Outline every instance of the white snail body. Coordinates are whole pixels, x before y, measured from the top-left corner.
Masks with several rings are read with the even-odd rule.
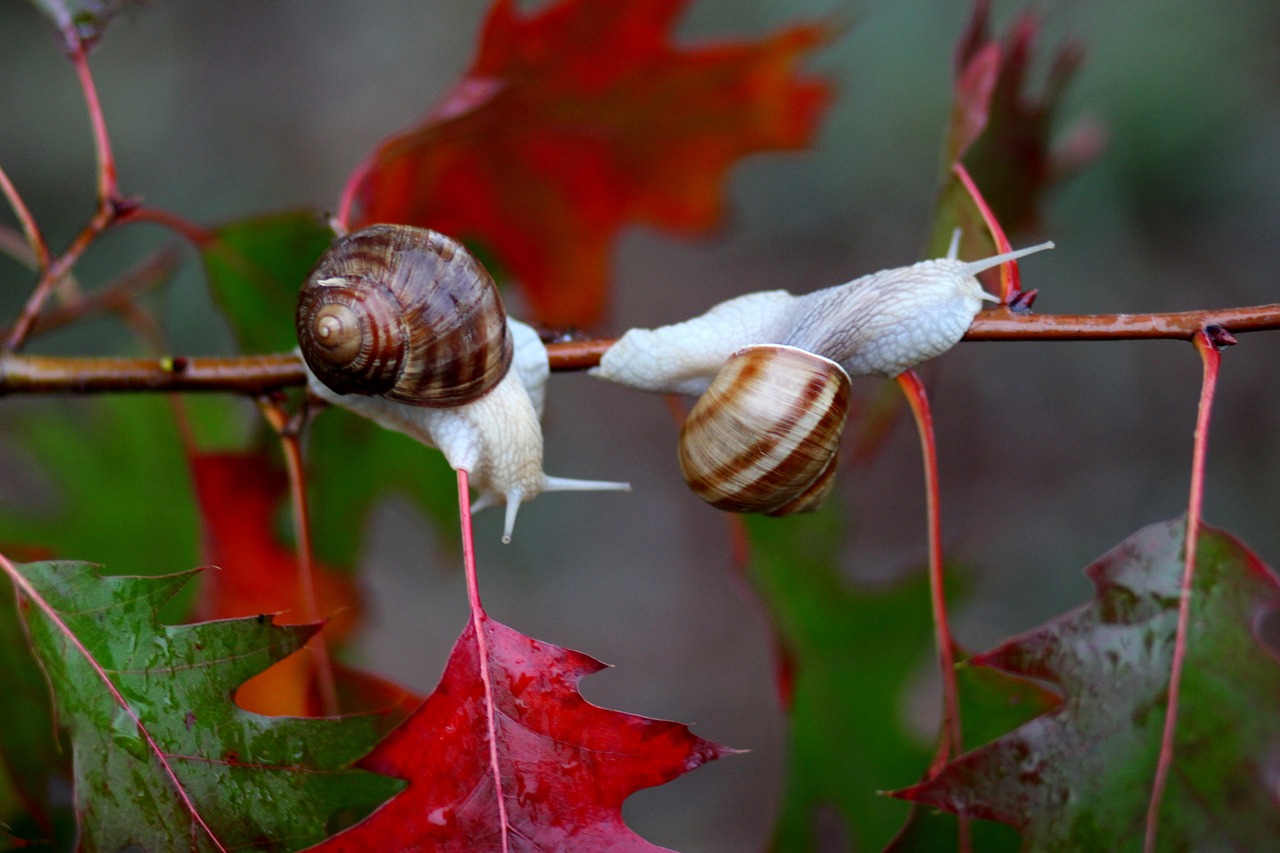
[[[875,273],[799,297],[782,290],[758,292],[731,299],[690,320],[650,330],[630,329],[604,355],[591,375],[637,389],[661,393],[698,394],[705,390],[728,355],[746,346],[764,343],[790,344],[837,361],[850,376],[894,376],[946,351],[960,340],[985,301],[995,298],[984,293],[975,274],[1004,262],[1052,247],[1050,242],[974,262],[964,262],[948,257]]]
[[[982,270],[1053,246],[1046,243],[973,262],[957,261],[958,233],[947,257],[874,273],[840,285],[797,297],[781,290],[754,293],[731,299],[688,321],[649,330],[629,330],[605,353],[592,375],[637,389],[662,393],[701,394],[681,434],[680,457],[683,474],[693,491],[715,506],[732,511],[782,514],[816,509],[830,490],[848,396],[848,376],[895,376],[949,349],[962,338],[988,296],[975,276]],[[814,389],[807,397],[833,429],[817,429],[796,410],[805,408],[803,394],[778,404],[779,388],[807,381],[829,383],[824,399]],[[815,360],[806,364],[786,350],[813,355]],[[704,429],[711,411],[716,411],[715,429]],[[779,378],[761,377],[756,371],[779,371]],[[743,370],[743,356],[750,356],[751,370]],[[811,484],[796,497],[800,482]],[[773,398],[762,402],[759,393]]]
[[[549,366],[545,347],[532,327],[506,317],[491,279],[459,244],[434,232],[402,226],[374,226],[341,238],[325,255],[302,290],[298,316],[300,351],[308,367],[308,386],[311,394],[441,450],[452,469],[468,471],[470,484],[478,495],[472,510],[505,503],[504,543],[510,541],[519,505],[545,491],[629,489],[629,484],[548,477],[543,471],[543,439],[540,421]],[[365,288],[391,291],[407,307],[366,312]],[[433,305],[452,340],[443,344],[425,320],[403,321],[426,313],[416,307],[421,301]],[[428,353],[422,364],[406,372],[401,364],[413,364],[420,350]],[[395,379],[364,380],[382,370],[394,371]],[[465,322],[451,317],[454,305],[470,312]],[[387,393],[408,372],[411,387]],[[461,288],[463,296],[440,295],[438,287]],[[344,372],[349,361],[358,375],[352,380]],[[419,269],[439,263],[443,269],[429,273]],[[385,287],[386,283],[411,282],[411,287]],[[436,362],[444,379],[431,376]],[[412,273],[402,270],[404,262],[416,265]],[[460,383],[469,387],[465,395],[458,393]],[[395,251],[380,248],[389,241]]]

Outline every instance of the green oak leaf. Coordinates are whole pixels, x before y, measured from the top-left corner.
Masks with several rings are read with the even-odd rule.
[[[226,223],[214,230],[212,238],[201,246],[201,257],[213,295],[229,321],[242,350],[249,354],[292,350],[297,345],[294,320],[299,288],[318,258],[334,239],[334,233],[315,214],[304,211],[290,211]]]
[[[288,850],[319,841],[371,810],[398,790],[398,781],[347,768],[376,741],[376,720],[368,716],[316,719],[259,716],[235,706],[232,695],[241,683],[300,648],[319,626],[279,626],[263,616],[178,626],[160,625],[155,611],[198,573],[191,572],[152,578],[99,576],[91,563],[43,562],[20,565],[18,570],[56,615],[59,625],[29,596],[22,603],[33,646],[53,688],[59,720],[70,736],[82,850],[216,850],[213,838],[225,849]]]
[[[15,802],[5,803],[0,813],[0,827],[6,827],[15,838],[61,840],[59,847],[68,847],[75,834],[70,800],[64,793],[69,787],[71,773],[69,753],[56,730],[47,682],[33,655],[18,612],[12,588],[8,583],[0,583],[0,671],[3,675],[4,687],[0,692],[0,775],[7,775]]]
[[[973,659],[975,663],[1056,685],[1063,697],[1058,708],[949,763],[938,775],[897,795],[969,816],[999,820],[1019,828],[1029,850],[1140,849],[1163,728],[1178,610],[1185,522],[1180,519],[1143,528],[1087,568],[1096,589],[1094,600]],[[1260,559],[1227,533],[1205,527],[1199,541],[1172,770],[1159,815],[1160,849],[1270,849],[1280,837],[1280,814],[1274,795],[1280,756],[1280,665],[1258,637],[1258,627],[1280,607],[1280,584]]]
[[[158,397],[108,396],[97,399],[42,405],[20,420],[13,437],[50,493],[48,497],[7,489],[0,496],[0,541],[37,546],[60,558],[84,559],[91,556],[110,565],[127,565],[143,575],[171,571],[174,565],[195,565],[199,558],[199,525],[185,453],[168,401]],[[178,619],[177,609],[165,613]]]
[[[900,843],[909,829],[918,849],[955,847],[955,819],[922,821],[911,809],[881,795],[900,779],[919,779],[929,766],[932,748],[911,732],[904,712],[911,683],[924,666],[936,667],[928,582],[922,575],[885,589],[857,589],[841,579],[836,556],[846,535],[840,512],[830,507],[817,514],[776,519],[743,515],[750,543],[748,573],[771,615],[790,685],[789,756],[786,791],[772,849],[778,853],[810,851],[819,846],[814,825],[824,810],[835,810],[852,849],[880,849],[895,839]],[[961,666],[958,677],[967,740],[993,736],[1002,721],[1013,726],[1047,707],[1045,694],[1019,681]],[[974,840],[982,850],[1014,849],[1017,841],[1004,827],[979,829]]]

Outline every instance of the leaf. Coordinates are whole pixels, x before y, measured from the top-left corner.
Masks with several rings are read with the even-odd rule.
[[[36,543],[57,557],[82,559],[91,556],[147,574],[171,571],[174,565],[195,565],[198,555],[198,520],[184,450],[168,402],[160,397],[112,396],[36,408],[10,435],[39,476],[39,487],[20,495],[10,491],[0,502],[0,540]],[[179,621],[186,613],[182,606],[167,606],[165,616]]]
[[[936,668],[927,578],[915,577],[887,589],[857,589],[840,579],[837,555],[846,535],[838,506],[815,514],[778,519],[750,515],[742,517],[749,540],[748,574],[770,613],[784,666],[784,700],[789,712],[789,756],[785,797],[771,848],[778,853],[816,850],[815,820],[825,809],[833,809],[841,820],[849,849],[881,849],[899,833],[911,810],[880,795],[898,779],[919,779],[929,764],[930,748],[911,732],[904,712],[912,682],[923,667]],[[1020,722],[1045,707],[1043,692],[1001,676],[990,678],[962,666],[958,677],[967,738],[998,721]],[[955,829],[953,820],[928,830],[934,843],[954,846]],[[978,836],[980,850],[996,849],[992,834]]]
[[[63,37],[65,48],[70,51],[86,50],[94,46],[105,30],[111,19],[127,4],[129,0],[33,0],[34,5],[50,19]]]
[[[1027,93],[1027,79],[1036,55],[1040,24],[1037,13],[1029,10],[1018,16],[1002,44],[988,36],[989,0],[975,0],[973,19],[958,48],[952,117],[948,143],[949,162],[964,161],[1006,231],[1035,228],[1043,196],[1055,185],[1096,158],[1104,142],[1100,127],[1083,121],[1061,135],[1062,144],[1055,144],[1054,128],[1067,86],[1084,56],[1080,46],[1067,42],[1052,56],[1046,81],[1038,97]]]
[[[1152,779],[1160,745],[1177,616],[1185,523],[1180,519],[1143,528],[1086,570],[1097,589],[1093,601],[975,658],[974,663],[1053,683],[1063,694],[1061,707],[949,763],[936,777],[896,794],[965,815],[1003,821],[1020,829],[1029,850],[1135,849],[1141,846]],[[1258,625],[1280,606],[1280,583],[1252,552],[1225,532],[1204,527],[1200,537],[1173,766],[1159,819],[1161,845],[1170,849],[1267,849],[1280,834],[1280,813],[1273,798],[1280,752],[1280,665],[1257,637]]]
[[[963,724],[965,746],[983,743],[1059,705],[1057,696],[1035,683],[986,667],[971,666],[963,658],[958,664],[956,676]],[[889,853],[919,853],[958,848],[957,822],[954,816],[914,804],[908,822],[885,850]],[[1004,850],[1013,851],[1021,849],[1017,832],[1004,825],[988,822],[981,822],[970,826],[973,848],[988,853]]]
[[[197,619],[211,620],[272,613],[276,624],[301,624],[309,621],[299,573],[297,554],[279,542],[273,524],[287,492],[287,480],[264,453],[229,454],[200,454],[190,460],[205,531],[204,558],[217,569],[204,572],[194,614]],[[248,681],[236,696],[242,707],[263,714],[319,715],[313,656],[294,655]],[[356,624],[361,604],[352,579],[317,563],[312,569],[319,618],[325,618],[325,636],[339,643]]]
[[[69,803],[62,801],[57,792],[69,786],[71,772],[69,755],[57,736],[48,684],[32,653],[21,623],[11,585],[0,582],[0,670],[3,674],[4,688],[0,693],[0,758],[30,820],[29,829],[43,837],[58,837],[63,824],[71,820]]]
[[[307,482],[311,493],[312,534],[316,553],[327,561],[347,565],[354,564],[368,517],[379,501],[394,493],[403,495],[434,523],[438,532],[452,540],[458,525],[456,476],[441,454],[401,434],[387,430],[362,417],[336,408],[326,411],[312,423],[309,433]]]
[[[880,592],[859,592],[842,583],[836,570],[836,554],[844,533],[838,510],[829,508],[819,513],[780,520],[743,515],[750,544],[749,576],[769,610],[786,670],[784,700],[789,707],[789,756],[785,796],[773,843],[776,851],[805,851],[815,849],[812,825],[820,808],[831,807],[840,815],[852,849],[880,849],[903,824],[909,809],[876,793],[900,780],[917,779],[930,760],[928,747],[909,732],[902,710],[909,679],[930,656],[932,634],[927,583],[920,579]]]
[[[602,709],[587,702],[577,690],[578,681],[605,666],[586,655],[531,639],[489,618],[480,619],[488,654],[484,660],[494,691],[497,754],[507,825],[501,823],[491,762],[484,684],[474,622],[469,621],[454,647],[439,685],[415,713],[360,763],[365,769],[409,780],[408,787],[362,823],[311,849],[330,852],[376,850],[470,851],[502,849],[501,835],[505,830],[514,850],[601,851],[659,851],[627,828],[621,818],[622,800],[638,789],[661,784],[726,753],[725,748],[692,735],[684,725]]]
[[[195,575],[191,572],[155,578],[99,577],[90,563],[46,562],[21,565],[17,569],[64,624],[56,625],[32,599],[22,602],[34,647],[54,689],[59,717],[73,745],[76,804],[84,849],[217,850],[202,821],[226,849],[287,850],[322,839],[334,829],[334,823],[357,817],[395,791],[394,781],[345,767],[373,742],[374,719],[368,717],[316,720],[265,717],[245,712],[230,701],[235,688],[247,678],[299,649],[316,626],[278,626],[261,617],[178,626],[160,625],[155,610]]]
[[[277,352],[291,350],[297,346],[294,318],[300,287],[318,258],[334,239],[334,233],[312,213],[300,210],[234,221],[220,226],[200,248],[205,271],[215,298],[231,323],[242,350],[247,353]]]
[[[796,76],[799,62],[835,32],[830,24],[795,25],[758,41],[725,42],[690,49],[668,44],[668,33],[689,0],[562,0],[525,15],[514,0],[496,0],[489,14],[471,70],[422,123],[382,142],[354,178],[361,223],[400,222],[431,227],[466,241],[480,241],[516,277],[540,322],[560,326],[598,323],[606,303],[613,243],[622,227],[633,222],[688,235],[704,232],[721,222],[725,174],[738,159],[758,151],[799,149],[808,145],[830,97],[826,84]]]

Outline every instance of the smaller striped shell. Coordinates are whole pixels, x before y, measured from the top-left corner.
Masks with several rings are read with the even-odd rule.
[[[435,231],[399,225],[373,225],[340,238],[324,253],[301,290],[296,318],[300,350],[315,376],[335,393],[377,395],[412,405],[441,408],[461,405],[476,400],[494,388],[510,368],[514,349],[500,295],[487,271],[459,243]]]
[[[831,360],[792,346],[768,344],[745,347],[732,354],[691,410],[680,432],[679,451],[680,467],[691,490],[720,510],[784,515],[817,509],[829,493],[834,482],[839,444],[848,411],[850,379],[843,369]]]

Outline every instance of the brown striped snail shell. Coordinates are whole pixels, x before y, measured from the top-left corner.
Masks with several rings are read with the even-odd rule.
[[[319,260],[301,290],[296,317],[301,352],[315,376],[336,394],[378,395],[414,406],[455,407],[482,397],[500,382],[512,363],[513,345],[500,295],[487,271],[455,240],[432,230],[400,225],[374,225],[338,238]]]
[[[850,379],[835,361],[789,345],[765,344],[745,347],[732,354],[690,411],[681,431],[678,454],[681,468],[689,487],[703,499],[722,510],[783,515],[817,509],[831,490],[850,394]]]

